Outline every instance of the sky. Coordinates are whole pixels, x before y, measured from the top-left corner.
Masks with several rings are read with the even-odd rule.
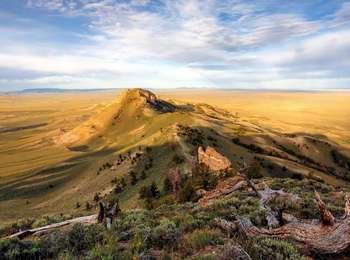
[[[238,0],[0,0],[0,91],[10,91],[31,88],[117,88],[134,87],[157,88],[189,88],[193,87],[214,88],[310,90],[315,89],[350,89],[350,1],[326,0],[294,0],[286,1],[262,0],[258,1]]]

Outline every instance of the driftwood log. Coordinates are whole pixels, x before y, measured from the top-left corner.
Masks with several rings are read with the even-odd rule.
[[[315,200],[318,205],[320,213],[320,220],[298,220],[295,218],[290,222],[280,227],[269,229],[255,227],[249,219],[239,219],[236,221],[232,222],[221,219],[216,219],[216,225],[230,233],[234,233],[239,231],[250,237],[262,236],[276,238],[287,239],[291,239],[304,245],[309,252],[314,252],[324,254],[335,254],[344,252],[350,249],[350,197],[346,197],[345,208],[345,212],[343,217],[336,219],[326,207],[319,194],[315,190]]]
[[[287,196],[291,201],[301,199],[296,195],[284,192],[283,190],[272,190],[266,184],[263,190],[259,190],[255,185],[245,174],[249,167],[246,166],[239,170],[239,175],[245,180],[247,184],[260,199],[260,205],[266,212],[267,216],[268,228],[257,228],[249,219],[243,218],[233,222],[222,219],[216,219],[215,222],[218,227],[226,231],[230,234],[241,232],[250,237],[262,236],[276,238],[287,239],[291,239],[303,245],[306,250],[317,253],[326,254],[336,254],[345,252],[350,250],[350,198],[348,195],[345,202],[344,215],[340,218],[335,218],[327,208],[317,191],[314,191],[315,195],[315,201],[318,206],[320,214],[320,219],[308,220],[299,220],[293,216],[271,208],[266,204],[274,198],[282,196]]]
[[[285,220],[283,217],[283,209],[274,210],[269,207],[268,204],[270,201],[278,197],[283,197],[287,198],[292,202],[296,202],[301,199],[297,195],[285,192],[282,189],[278,190],[274,190],[269,187],[264,182],[264,186],[265,186],[263,190],[258,190],[254,183],[247,178],[246,175],[242,174],[241,175],[246,181],[249,187],[251,187],[254,192],[260,199],[260,208],[266,211],[266,218],[268,227],[270,228],[274,228],[279,227],[279,226],[284,224]]]
[[[71,219],[37,228],[20,231],[11,235],[5,238],[17,238],[21,239],[27,237],[31,235],[39,235],[52,230],[69,225],[80,223],[83,224],[88,224],[105,223],[107,228],[110,230],[113,219],[117,214],[120,210],[118,203],[119,202],[112,204],[100,202],[99,205],[99,213],[97,214],[86,216]]]
[[[38,235],[54,229],[69,225],[78,223],[89,224],[93,224],[97,223],[97,215],[95,214],[93,215],[80,217],[72,219],[57,223],[52,224],[37,228],[20,231],[11,235],[5,238],[14,238],[16,237],[21,239],[31,235]]]

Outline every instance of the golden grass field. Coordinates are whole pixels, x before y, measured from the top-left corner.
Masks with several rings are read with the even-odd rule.
[[[173,91],[168,91],[158,92],[162,97],[166,97],[181,100],[192,103],[205,103],[226,109],[233,113],[237,113],[241,117],[245,117],[252,121],[283,132],[302,132],[325,135],[331,139],[346,147],[350,148],[350,91],[338,92],[282,92],[260,91],[233,91],[211,90],[189,90]]]
[[[102,190],[110,184],[111,175],[96,175],[96,169],[107,160],[113,160],[121,147],[125,150],[141,143],[143,138],[154,145],[167,135],[157,136],[162,126],[168,125],[169,121],[187,121],[186,115],[179,113],[163,117],[157,117],[148,122],[135,121],[132,126],[125,125],[109,132],[104,138],[104,150],[95,149],[95,152],[85,154],[72,151],[52,142],[53,137],[70,130],[92,118],[106,106],[117,99],[120,90],[110,91],[49,94],[32,94],[20,95],[14,94],[0,95],[0,222],[10,222],[16,219],[29,217],[26,209],[30,212],[29,216],[40,216],[48,213],[57,214],[61,212],[75,213],[75,201],[91,201],[93,194],[92,190]],[[155,92],[163,99],[169,99],[191,103],[204,103],[225,109],[245,120],[281,132],[301,132],[324,135],[346,148],[350,148],[350,92],[289,92],[198,90],[160,90]],[[129,201],[127,207],[135,206],[129,198],[138,196],[136,187],[123,195],[125,201]],[[166,169],[158,169],[157,165],[148,181],[155,180],[160,183],[159,173]],[[128,166],[119,170],[117,174],[127,174]],[[123,133],[124,129],[134,129],[129,133]],[[162,149],[158,150],[163,154],[170,152]],[[145,128],[146,134],[140,134]]]

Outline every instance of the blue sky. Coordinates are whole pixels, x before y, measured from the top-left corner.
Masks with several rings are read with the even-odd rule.
[[[136,87],[159,88],[186,87],[204,87],[252,89],[266,88],[271,89],[325,89],[350,88],[350,1],[324,1],[318,0],[298,1],[277,1],[269,0],[253,1],[231,0],[49,0],[0,0],[0,91],[8,91],[29,88],[101,88]]]

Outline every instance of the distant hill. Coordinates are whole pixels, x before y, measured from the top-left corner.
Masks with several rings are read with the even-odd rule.
[[[105,91],[114,90],[114,88],[103,88],[85,89],[71,89],[53,88],[32,88],[30,89],[25,89],[18,91],[17,91],[14,93],[25,94],[46,93],[54,93],[79,92],[88,92]]]

